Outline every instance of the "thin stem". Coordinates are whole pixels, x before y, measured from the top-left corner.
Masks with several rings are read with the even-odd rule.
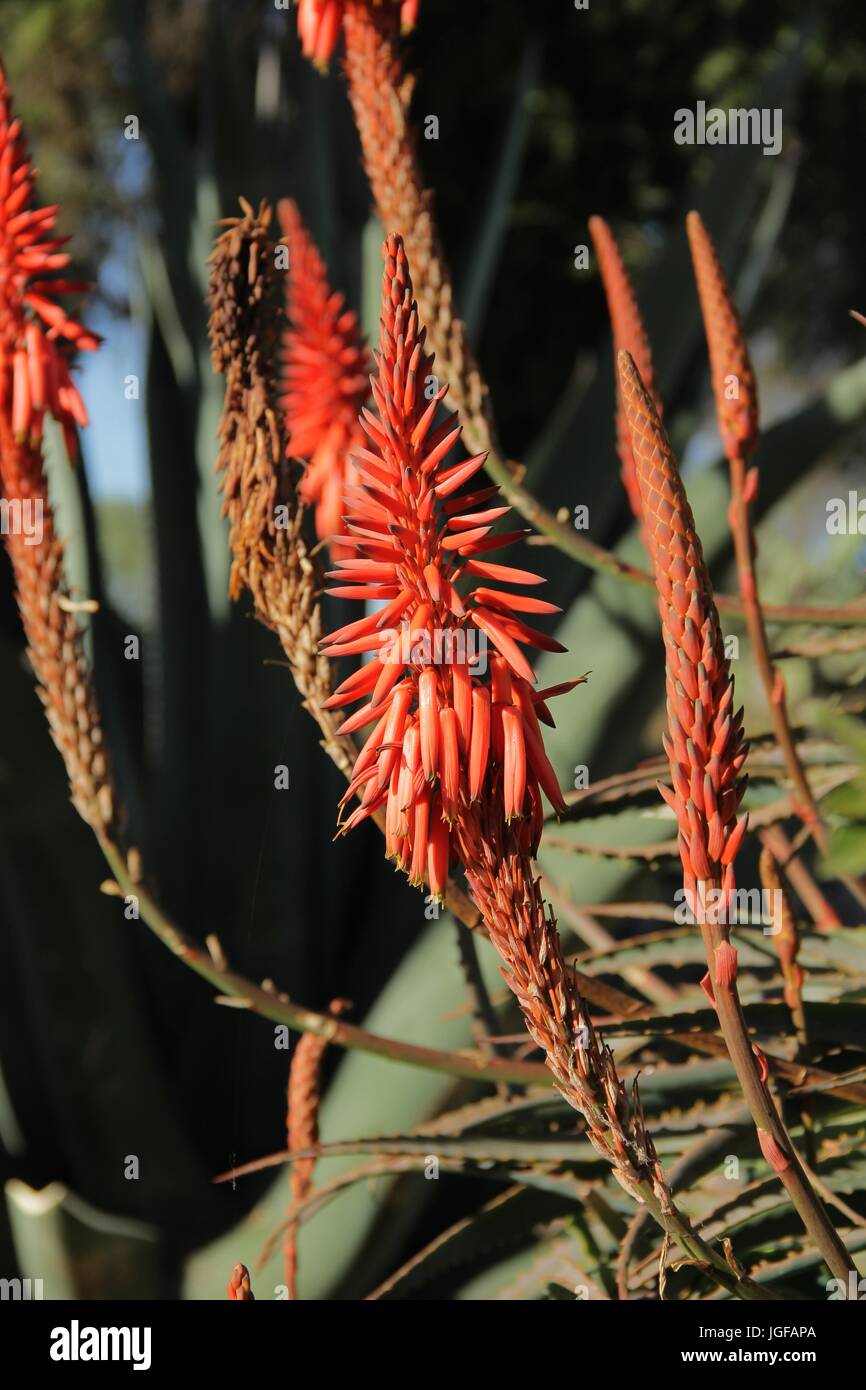
[[[834,930],[842,925],[838,916],[807,867],[795,852],[780,825],[771,825],[759,831],[759,839],[771,852],[812,918],[818,931],[823,932]]]
[[[736,1131],[731,1125],[714,1128],[699,1135],[684,1151],[670,1169],[668,1179],[671,1190],[676,1192],[682,1180],[701,1157],[716,1152],[720,1139],[729,1136],[734,1139]],[[646,1207],[641,1207],[635,1212],[621,1245],[616,1268],[617,1287],[619,1299],[625,1301],[630,1298],[629,1285],[629,1266],[638,1237],[646,1221],[648,1214]],[[739,1120],[739,1112],[735,1112],[734,1119]]]
[[[745,458],[739,455],[729,458],[732,495],[730,514],[740,592],[742,597],[745,621],[755,661],[765,690],[774,731],[796,794],[796,812],[807,827],[820,851],[825,854],[828,847],[828,835],[796,745],[787,712],[785,685],[782,675],[773,665],[760,601],[755,563],[756,549],[746,485],[747,472]],[[866,890],[852,878],[847,884],[862,906],[866,906]]]
[[[834,1276],[844,1280],[855,1267],[819,1199],[810,1185],[760,1072],[757,1058],[748,1034],[736,985],[736,969],[731,967],[729,958],[736,956],[727,939],[725,926],[709,920],[701,902],[701,928],[719,1023],[733,1065],[756,1128],[763,1153],[785,1188],[805,1227]],[[719,967],[720,958],[725,960],[724,968]],[[703,886],[719,889],[719,884]]]

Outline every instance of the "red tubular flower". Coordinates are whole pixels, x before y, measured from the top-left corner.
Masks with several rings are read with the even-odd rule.
[[[289,326],[285,336],[282,403],[290,453],[308,462],[299,490],[304,503],[315,508],[317,536],[327,539],[342,532],[343,494],[347,479],[347,457],[351,448],[364,441],[357,415],[369,396],[370,358],[361,337],[356,314],[345,308],[343,296],[331,290],[322,260],[292,200],[282,200],[277,210],[289,254],[286,306]]]
[[[368,443],[351,454],[359,480],[347,488],[347,543],[355,553],[328,575],[339,582],[333,593],[383,601],[384,606],[326,638],[327,655],[376,654],[345,680],[328,702],[331,708],[366,701],[341,727],[347,733],[373,725],[356,762],[348,796],[358,793],[361,803],[344,825],[347,830],[381,808],[385,808],[387,853],[419,884],[426,878],[435,893],[443,890],[452,843],[449,831],[472,802],[501,786],[506,819],[523,823],[530,854],[536,849],[541,825],[541,788],[558,810],[564,803],[540,734],[537,707],[550,692],[534,692],[535,675],[521,647],[562,651],[561,645],[527,624],[521,615],[557,612],[555,606],[528,595],[506,593],[499,584],[541,584],[538,575],[489,561],[488,554],[524,532],[492,533],[493,524],[510,510],[498,504],[498,488],[477,482],[486,454],[453,462],[448,458],[462,431],[455,413],[434,424],[448,386],[437,383],[419,318],[402,240],[394,234],[386,241],[380,347],[372,386],[375,409],[360,412]],[[463,593],[461,580],[495,581]]]
[[[322,69],[326,68],[337,46],[344,16],[353,0],[298,0],[298,30],[304,55]],[[399,4],[401,24],[404,32],[413,28],[416,23],[421,0],[372,0],[373,5],[384,4]],[[354,0],[356,4],[369,5],[371,0]]]
[[[54,296],[87,288],[79,283],[50,278],[53,272],[66,266],[71,258],[61,248],[68,239],[52,236],[58,210],[55,206],[36,208],[33,203],[35,177],[21,132],[21,122],[12,116],[11,95],[4,71],[0,65],[0,411],[7,414],[15,441],[38,445],[46,411],[55,417],[63,428],[70,455],[75,455],[75,425],[85,425],[88,417],[81,397],[71,380],[67,346],[94,351],[101,340],[65,314]]]
[[[321,68],[326,68],[337,45],[345,7],[345,0],[298,0],[298,31],[304,55]]]

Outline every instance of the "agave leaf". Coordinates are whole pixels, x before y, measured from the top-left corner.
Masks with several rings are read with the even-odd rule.
[[[866,1037],[866,1008],[855,1003],[826,1004],[806,1001],[805,1008],[809,1035],[814,1043],[825,1041],[838,1045],[843,1043],[861,1047]],[[613,1036],[637,1034],[645,1036],[663,1035],[667,1033],[688,1033],[691,1029],[715,1033],[717,1025],[714,1010],[707,1008],[688,1012],[631,1019],[626,1023],[611,1023],[605,1030]],[[760,1002],[746,1003],[743,1011],[749,1028],[761,1034],[786,1035],[790,1032],[790,1015],[785,1005]]]
[[[860,874],[866,867],[866,825],[850,825],[837,828],[832,833],[830,849],[824,861],[825,871],[833,875],[850,874]]]
[[[571,1210],[573,1203],[550,1194],[533,1192],[515,1186],[494,1197],[475,1214],[451,1225],[380,1284],[368,1297],[373,1300],[393,1300],[418,1296],[435,1297],[443,1280],[450,1282],[456,1276],[465,1278],[488,1263],[493,1255],[500,1259],[503,1246],[524,1244],[529,1232],[541,1221],[549,1222]]]
[[[373,1184],[346,1191],[301,1229],[299,1259],[304,1297],[323,1298],[351,1283],[356,1295],[367,1291],[375,1278],[383,1276],[418,1208],[432,1198],[435,1184],[414,1181],[401,1189],[405,1200],[383,1220],[383,1207],[394,1181],[382,1178]],[[366,1027],[400,1038],[445,1047],[464,1047],[470,1040],[469,1019],[450,1016],[466,992],[457,961],[453,921],[445,916],[431,923],[392,974],[365,1020]],[[321,1107],[320,1130],[323,1142],[374,1129],[406,1131],[440,1109],[453,1089],[450,1078],[355,1053],[343,1058]],[[223,1239],[190,1261],[187,1274],[188,1297],[207,1297],[212,1284],[212,1270],[234,1261],[232,1239]],[[288,1203],[285,1178],[278,1178],[256,1210],[254,1221],[260,1231],[277,1227]],[[316,1183],[325,1183],[345,1169],[350,1160],[330,1158],[317,1167]],[[282,1280],[277,1256],[262,1273],[266,1284],[278,1285]],[[489,985],[498,977],[490,950],[483,952],[481,966]],[[423,917],[423,900],[420,895],[408,894],[418,916]]]
[[[508,224],[509,215],[524,155],[530,120],[529,96],[540,75],[543,44],[540,35],[532,35],[524,46],[520,64],[515,80],[513,97],[498,154],[494,162],[489,186],[471,249],[468,254],[466,275],[460,278],[456,299],[471,342],[477,343],[481,334],[485,313]]]

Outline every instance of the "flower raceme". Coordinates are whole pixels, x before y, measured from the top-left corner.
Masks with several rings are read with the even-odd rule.
[[[710,583],[692,513],[666,435],[652,401],[629,354],[621,350],[618,360],[624,408],[630,428],[647,540],[656,579],[666,655],[666,683],[669,735],[665,739],[673,790],[660,786],[660,791],[677,816],[685,890],[699,899],[698,884],[719,887],[726,892],[735,888],[733,862],[746,830],[747,817],[736,818],[746,783],[740,775],[747,754],[742,731],[742,710],[734,711],[734,688]]]
[[[531,595],[507,592],[500,585],[537,585],[543,581],[535,574],[491,561],[487,555],[524,534],[491,530],[510,509],[498,504],[498,487],[477,485],[486,454],[452,462],[448,459],[462,431],[454,413],[435,423],[448,387],[436,381],[419,317],[402,240],[394,234],[385,243],[380,347],[371,384],[375,409],[360,412],[368,444],[352,453],[358,480],[347,488],[346,544],[356,552],[330,572],[334,596],[375,601],[382,606],[324,639],[328,656],[372,655],[341,684],[328,703],[331,709],[365,701],[340,729],[348,734],[373,725],[356,762],[347,798],[358,793],[361,803],[344,822],[346,831],[384,807],[387,852],[418,886],[426,879],[435,893],[442,895],[451,854],[453,829],[467,806],[489,792],[493,777],[501,791],[506,819],[520,821],[528,854],[536,850],[542,823],[541,790],[558,811],[564,800],[544,749],[538,720],[552,722],[545,700],[576,683],[536,693],[535,674],[521,646],[561,651],[561,645],[529,624],[524,616],[556,613],[555,606]],[[490,643],[489,671],[477,659]],[[476,581],[477,587],[461,595],[462,580]]]
[[[337,46],[344,16],[348,9],[366,5],[391,4],[399,7],[402,28],[406,31],[414,27],[420,7],[420,0],[298,0],[298,30],[304,55],[313,61],[318,68],[326,68]]]
[[[699,214],[693,210],[687,217],[687,230],[707,340],[718,424],[726,457],[730,460],[748,457],[755,449],[758,438],[758,409],[757,386],[740,317],[729,289],[713,242]],[[752,488],[757,486],[757,474],[753,474]]]
[[[315,508],[316,532],[321,540],[342,532],[343,490],[353,471],[347,464],[348,452],[365,439],[357,417],[368,396],[369,356],[361,338],[356,315],[345,307],[343,296],[331,290],[324,265],[293,201],[283,199],[278,205],[278,215],[289,254],[286,306],[288,325],[284,338],[282,405],[290,453],[308,462],[299,489],[303,503]]]
[[[63,428],[70,458],[77,452],[75,426],[88,423],[84,405],[70,377],[68,349],[97,349],[100,340],[67,315],[53,296],[83,287],[50,276],[67,265],[70,257],[60,249],[66,240],[51,235],[59,209],[35,206],[36,175],[30,164],[19,120],[12,117],[10,89],[0,66],[0,490],[11,507],[33,508],[40,522],[37,537],[15,524],[4,528],[4,541],[13,566],[17,598],[31,663],[54,741],[66,763],[73,802],[84,820],[100,833],[112,830],[115,810],[107,752],[83,647],[83,636],[64,579],[64,547],[56,532],[43,464],[41,438],[45,413],[53,414]]]
[[[615,357],[621,349],[627,351],[634,360],[645,388],[654,403],[659,419],[663,419],[663,409],[654,378],[651,350],[632,284],[615,239],[607,223],[598,215],[588,220],[607,301],[612,330]],[[617,407],[616,414],[617,449],[620,457],[622,479],[635,517],[640,520],[642,515],[640,493],[633,455],[630,429],[626,419],[619,373],[615,366]]]
[[[87,424],[87,413],[78,391],[71,380],[66,346],[92,351],[99,346],[99,338],[69,317],[56,300],[57,295],[88,288],[78,283],[52,278],[53,272],[67,266],[71,257],[61,249],[69,238],[52,236],[59,210],[55,205],[39,208],[33,205],[35,177],[21,131],[21,121],[13,117],[10,92],[4,70],[0,65],[0,411],[8,414],[15,441],[39,444],[45,412],[54,416],[63,428],[70,457],[76,450],[74,426]]]

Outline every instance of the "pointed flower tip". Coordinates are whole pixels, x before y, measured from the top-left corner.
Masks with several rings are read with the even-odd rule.
[[[348,458],[364,439],[358,416],[368,397],[369,356],[355,314],[345,308],[343,298],[332,291],[325,266],[293,200],[283,198],[276,209],[289,255],[285,297],[287,325],[283,342],[282,401],[289,451],[307,464],[300,486],[302,501],[314,509],[318,539],[332,543],[332,552],[345,531],[343,493],[355,481],[356,467]]]
[[[726,456],[731,461],[748,456],[756,447],[759,429],[757,385],[740,316],[711,236],[700,215],[693,210],[687,217],[687,232],[709,355],[718,426]],[[731,392],[731,381],[736,382],[736,393]]]
[[[76,427],[87,425],[87,412],[70,376],[71,354],[76,349],[95,351],[102,340],[68,315],[58,298],[88,289],[83,282],[54,278],[54,272],[68,264],[68,254],[57,251],[66,239],[54,236],[58,206],[37,207],[35,196],[37,174],[30,161],[19,120],[13,118],[10,90],[4,73],[0,69],[0,243],[4,270],[0,282],[0,397],[8,414],[10,431],[18,444],[41,440],[44,415],[51,414],[61,425],[69,441]]]

